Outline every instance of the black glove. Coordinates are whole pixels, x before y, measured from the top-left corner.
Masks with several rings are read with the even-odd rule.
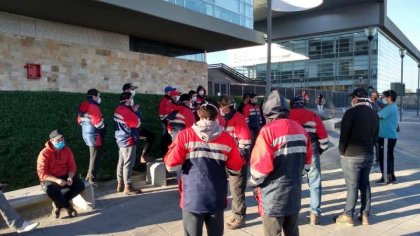
[[[174,120],[176,116],[179,111],[175,111],[171,112],[169,115],[168,113],[167,119],[170,120]]]
[[[241,157],[242,157],[248,162],[250,158],[250,150],[245,148],[241,148],[239,149],[240,153]]]

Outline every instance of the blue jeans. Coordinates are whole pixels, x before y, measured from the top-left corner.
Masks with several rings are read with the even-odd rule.
[[[321,213],[321,199],[322,191],[321,176],[320,155],[316,154],[312,156],[312,162],[310,170],[307,173],[308,180],[308,184],[310,189],[310,204],[311,212],[319,217]]]
[[[345,207],[344,212],[348,217],[353,217],[355,208],[357,203],[358,196],[358,192],[360,189],[361,199],[360,198],[361,203],[360,212],[363,212],[369,214],[371,207],[371,189],[369,181],[369,176],[371,167],[373,163],[374,155],[372,154],[367,154],[363,156],[355,157],[341,156],[340,160],[344,175],[345,181],[347,188],[346,206]]]

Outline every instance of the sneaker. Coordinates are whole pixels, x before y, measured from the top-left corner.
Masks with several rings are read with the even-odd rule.
[[[116,190],[118,192],[123,192],[124,190],[124,186],[122,184],[118,183]]]
[[[140,194],[143,192],[139,189],[133,188],[135,187],[131,184],[129,184],[125,186],[124,190],[124,194],[127,195],[131,195]]]
[[[315,214],[311,212],[310,215],[310,225],[318,225],[319,218],[320,217]]]
[[[226,224],[227,228],[233,230],[241,228],[245,226],[245,221],[243,216],[232,216],[228,221]]]
[[[354,222],[352,218],[353,217],[348,216],[345,214],[341,214],[341,215],[334,217],[334,221],[338,224],[344,225],[347,226],[354,226]]]
[[[78,213],[73,207],[74,206],[71,206],[65,209],[67,209],[68,216],[71,218],[75,217],[79,214]]]
[[[358,219],[361,223],[363,225],[369,225],[369,215],[367,213],[363,212],[364,213],[360,213],[358,217]]]
[[[16,229],[17,233],[19,233],[28,232],[33,230],[39,226],[39,222],[24,221],[21,227],[19,227]]]

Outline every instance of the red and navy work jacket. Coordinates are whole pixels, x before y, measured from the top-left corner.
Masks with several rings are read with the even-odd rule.
[[[163,121],[164,121],[168,115],[170,113],[173,111],[173,107],[175,106],[172,101],[170,97],[171,96],[165,95],[162,99],[159,104],[159,108],[158,110],[159,116],[162,122]]]
[[[176,105],[178,106],[174,106],[174,108],[176,115],[171,119],[168,118],[168,122],[167,127],[168,133],[171,134],[173,132],[178,132],[186,128],[188,128],[192,126],[195,122],[195,117],[191,109],[190,108],[183,105]]]
[[[260,214],[275,217],[286,216],[298,213],[301,207],[301,196],[302,174],[305,164],[311,164],[312,158],[312,151],[310,137],[300,124],[290,119],[276,119],[266,125],[261,129],[252,152],[250,162],[251,182],[257,186],[254,192],[258,205],[258,210]]]
[[[328,149],[328,134],[322,121],[320,117],[315,113],[311,111],[304,108],[294,108],[290,110],[289,119],[295,120],[297,122],[307,131],[311,139],[312,146],[312,150],[314,155],[319,155],[324,151]]]
[[[238,112],[235,112],[231,119],[226,120],[225,117],[223,117],[219,115],[218,118],[220,124],[226,132],[228,132],[234,139],[239,149],[243,149],[246,148],[250,149],[251,141],[251,136],[250,131],[243,115]]]
[[[226,169],[232,173],[239,173],[245,161],[240,156],[239,152],[233,139],[228,133],[224,131],[216,138],[208,142],[203,142],[192,128],[187,128],[179,133],[170,146],[168,151],[164,158],[165,163],[168,171],[173,171],[182,170],[182,174],[179,185],[179,189],[181,197],[180,202],[180,207],[187,211],[195,213],[211,213],[225,209],[227,205],[227,178]]]
[[[124,104],[120,104],[116,109],[114,113],[114,121],[116,122],[115,133],[116,142],[119,147],[126,147],[136,145],[139,135],[139,128],[141,124],[139,116],[131,107]]]
[[[262,122],[260,110],[258,106],[259,105],[247,103],[249,104],[245,104],[244,108],[243,109],[243,114],[248,125],[250,130],[255,131],[259,131],[262,125]]]
[[[82,134],[84,142],[88,146],[102,146],[103,142],[103,137],[101,134],[101,129],[104,129],[105,126],[103,116],[100,110],[99,106],[94,100],[88,99],[87,101],[83,101],[79,106],[78,111],[78,115],[77,120],[78,124],[82,126]]]

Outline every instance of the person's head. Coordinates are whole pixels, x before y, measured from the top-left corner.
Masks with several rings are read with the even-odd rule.
[[[94,101],[99,104],[101,103],[100,92],[98,90],[94,89],[90,89],[87,91],[87,95],[88,99],[92,99]]]
[[[122,88],[123,92],[129,92],[134,96],[136,92],[135,90],[139,87],[133,85],[132,83],[127,83],[125,84],[124,84]]]
[[[277,90],[273,90],[268,96],[265,100],[262,107],[264,117],[266,118],[266,122],[268,123],[276,119],[281,118],[288,118],[290,110],[289,109],[289,105],[286,99],[282,96],[281,96],[279,91]]]
[[[303,89],[301,92],[301,95],[305,95],[306,93],[305,89],[304,91]]]
[[[251,92],[250,97],[249,103],[254,105],[255,104],[259,103],[258,102],[258,99],[256,94],[252,93]]]
[[[169,96],[170,96],[173,103],[178,103],[181,93],[180,92],[176,90],[171,90],[173,91],[169,92]]]
[[[179,99],[179,103],[188,107],[190,107],[191,103],[191,98],[189,94],[182,94]]]
[[[168,86],[164,88],[164,92],[166,96],[167,94],[169,97],[169,93],[174,90],[175,90],[177,89],[170,86]]]
[[[224,95],[220,97],[219,102],[219,107],[220,115],[223,116],[228,113],[235,109],[235,103],[234,99],[226,95]]]
[[[324,95],[320,94],[319,93],[318,98],[323,98],[323,96]]]
[[[190,90],[188,93],[188,94],[191,98],[191,101],[194,102],[197,100],[197,92],[193,90]]]
[[[218,110],[215,102],[211,99],[206,99],[206,101],[199,107],[198,111],[198,115],[200,118],[200,120],[209,120],[213,121],[216,120],[218,112]]]
[[[64,139],[64,135],[63,135],[62,131],[57,129],[50,132],[49,136],[49,140],[53,146],[55,148],[53,149],[59,150],[63,149],[65,145]]]
[[[250,100],[250,93],[244,93],[243,98],[243,104],[248,104]]]
[[[304,106],[304,98],[301,96],[298,96],[294,97],[291,101],[291,108],[303,108]]]
[[[368,93],[366,89],[362,88],[356,88],[350,95],[352,98],[351,102],[352,106],[360,102],[366,102],[368,99]]]
[[[384,104],[390,104],[395,103],[395,102],[397,98],[397,93],[393,90],[388,90],[383,92],[382,100]]]
[[[370,95],[370,99],[374,102],[378,100],[379,98],[379,93],[376,91],[372,91]]]
[[[120,94],[119,101],[127,106],[132,106],[134,105],[134,101],[133,96],[131,92],[124,92]]]
[[[204,87],[200,85],[197,87],[197,93],[199,97],[204,97],[206,95],[206,91]]]

